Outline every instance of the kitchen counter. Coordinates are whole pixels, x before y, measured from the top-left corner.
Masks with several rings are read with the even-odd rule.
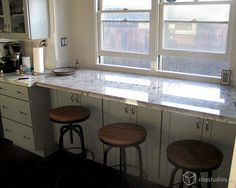
[[[57,89],[69,92],[81,94],[103,99],[118,101],[129,104],[178,113],[196,116],[202,118],[236,124],[236,88],[229,86],[222,86],[217,84],[213,84],[189,81],[157,77],[123,73],[119,73],[104,71],[85,69],[79,69],[75,74],[68,76],[57,76],[50,72],[40,76],[28,76],[28,79],[24,80],[18,80],[19,76],[12,74],[3,75],[0,79],[0,81],[12,83],[29,87],[35,85],[52,89]]]

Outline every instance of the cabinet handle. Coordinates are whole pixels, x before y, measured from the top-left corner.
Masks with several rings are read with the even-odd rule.
[[[0,90],[2,90],[6,91],[8,89],[1,87],[0,86]]]
[[[20,111],[20,114],[23,115],[27,115],[27,113],[22,111]]]
[[[7,128],[5,130],[8,132],[12,133],[13,131]]]
[[[17,90],[17,94],[25,95],[24,94],[24,92],[18,91]]]
[[[71,102],[74,102],[74,94],[71,93]]]
[[[8,25],[4,24],[4,31],[3,29],[4,33],[8,34],[7,33],[7,26]]]
[[[8,34],[12,33],[10,31],[10,24],[7,24],[7,34]]]
[[[78,105],[79,103],[80,105],[79,99],[79,95],[77,93],[75,98]]]
[[[24,135],[23,134],[23,138],[29,140],[31,140],[31,138]]]
[[[7,106],[3,105],[2,104],[2,108],[5,109],[9,109]]]
[[[209,131],[210,129],[209,124],[209,120],[206,120],[206,131]]]
[[[129,112],[129,108],[127,104],[125,104],[125,108],[123,109],[125,109],[125,113],[128,113]]]
[[[200,127],[200,119],[198,117],[196,121],[197,128],[199,131]]]
[[[131,111],[132,115],[135,115],[135,107],[133,106],[131,106]]]

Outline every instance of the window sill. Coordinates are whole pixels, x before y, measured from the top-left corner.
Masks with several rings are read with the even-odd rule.
[[[109,65],[99,64],[95,64],[95,65],[91,67],[91,66],[85,68],[92,68],[102,70],[110,71],[127,73],[131,73],[145,75],[163,77],[177,79],[178,79],[203,82],[220,84],[220,80],[222,80],[218,77],[206,76],[202,75],[198,75],[181,73],[172,72],[159,70],[155,71],[156,70],[150,70],[138,68],[126,67],[121,67]]]

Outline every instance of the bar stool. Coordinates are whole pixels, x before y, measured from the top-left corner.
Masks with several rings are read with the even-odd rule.
[[[169,185],[170,188],[173,187],[174,180],[176,173],[179,169],[182,169],[182,177],[180,187],[183,187],[183,178],[187,176],[187,182],[184,183],[189,186],[190,186],[196,183],[198,188],[201,188],[201,181],[197,181],[201,178],[200,173],[203,172],[208,172],[208,180],[211,180],[212,176],[212,171],[218,168],[221,164],[223,159],[223,155],[221,151],[213,145],[199,141],[195,140],[181,140],[172,143],[168,146],[166,152],[168,161],[175,166],[171,174]],[[207,188],[211,188],[211,181],[207,181]],[[188,177],[188,175],[192,175],[192,177]],[[192,181],[188,181],[192,179],[193,177]]]
[[[103,163],[105,167],[107,164],[107,155],[110,150],[114,147],[119,147],[120,151],[120,171],[126,173],[126,156],[125,149],[129,147],[134,147],[137,149],[139,158],[139,173],[141,178],[143,178],[142,156],[140,145],[145,140],[146,136],[146,131],[143,127],[136,124],[128,123],[113,123],[115,124],[110,124],[103,127],[99,129],[98,134],[98,136],[101,141],[102,142],[107,145],[107,146],[104,151],[104,156]]]
[[[72,144],[73,142],[73,132],[74,132],[78,135],[80,139],[81,148],[82,150],[81,155],[85,160],[86,156],[86,151],[84,139],[83,131],[82,127],[78,123],[82,122],[88,119],[90,115],[90,110],[84,107],[76,105],[71,105],[73,106],[64,106],[55,108],[50,110],[49,115],[50,120],[57,123],[63,124],[60,129],[59,145],[59,149],[60,151],[65,149],[64,146],[64,142],[63,138],[65,134],[65,133],[69,132],[70,136],[70,140]]]

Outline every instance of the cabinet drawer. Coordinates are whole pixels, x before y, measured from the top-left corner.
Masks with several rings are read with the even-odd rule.
[[[30,103],[25,101],[23,101],[2,95],[1,97],[0,95],[1,107],[1,112],[2,116],[7,118],[21,123],[30,126],[32,126],[31,115],[30,107]]]
[[[26,126],[14,121],[4,118],[2,118],[3,127],[4,131],[4,137],[8,139],[13,141],[13,143],[22,147],[27,148],[35,149],[34,139],[33,134],[32,128]]]
[[[15,140],[17,136],[16,133],[16,129],[15,127],[16,125],[10,122],[6,118],[2,118],[3,129],[4,135],[5,138],[11,140],[11,141]]]
[[[29,96],[28,89],[27,87],[20,86],[12,84],[8,84],[6,83],[0,82],[0,94],[1,94],[13,97],[18,99],[27,100],[27,101],[29,100]]]

